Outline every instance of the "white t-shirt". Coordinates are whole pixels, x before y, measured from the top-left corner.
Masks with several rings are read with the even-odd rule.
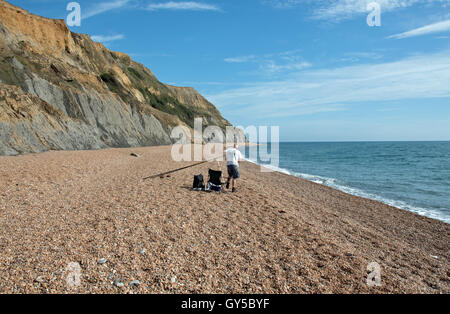
[[[227,149],[226,152],[227,165],[234,165],[238,166],[239,164],[239,160],[243,159],[242,155],[240,151],[234,148],[229,148],[231,149]]]

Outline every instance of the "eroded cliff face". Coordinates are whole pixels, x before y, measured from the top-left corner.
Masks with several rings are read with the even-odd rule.
[[[223,129],[230,124],[213,105],[192,88],[175,87],[160,83],[151,71],[125,54],[108,50],[101,44],[92,41],[89,36],[70,32],[63,20],[53,20],[33,15],[4,1],[0,0],[0,154],[7,155],[55,150],[91,149],[169,144],[174,141],[169,137],[173,127],[182,125],[192,130],[195,117],[202,117],[205,125],[216,125]]]

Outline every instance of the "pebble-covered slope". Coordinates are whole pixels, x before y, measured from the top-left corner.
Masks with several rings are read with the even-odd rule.
[[[144,148],[65,152],[51,152],[14,157],[0,157],[0,293],[69,293],[73,292],[116,293],[386,293],[450,293],[450,225],[370,200],[357,197],[294,177],[278,173],[261,173],[258,166],[243,162],[238,193],[227,192],[220,194],[191,191],[193,174],[207,173],[209,167],[218,167],[215,162],[177,172],[165,179],[142,180],[143,177],[182,167],[185,163],[172,162],[169,147]],[[374,261],[381,266],[381,287],[369,287],[366,282],[368,273],[367,266]],[[68,286],[67,279],[74,268],[68,268],[71,263],[79,265],[81,277],[79,287]]]

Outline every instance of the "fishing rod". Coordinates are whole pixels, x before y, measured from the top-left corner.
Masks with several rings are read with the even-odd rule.
[[[180,168],[166,172],[155,175],[148,177],[142,179],[144,180],[153,179],[158,177],[162,177],[179,171],[183,170],[200,165],[208,162],[210,161],[205,161],[191,165]]]
[[[219,158],[219,157],[212,158],[214,159],[204,161],[191,165],[176,169],[166,172],[144,178],[142,179],[144,180],[153,179],[158,177],[162,177],[161,178],[170,174],[183,170],[197,166],[213,161]],[[220,165],[220,162],[219,163]]]

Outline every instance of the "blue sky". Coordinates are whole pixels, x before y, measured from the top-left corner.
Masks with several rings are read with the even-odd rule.
[[[367,4],[374,0],[224,0],[220,1],[108,0],[80,0],[83,20],[81,27],[71,27],[71,31],[89,34],[112,50],[121,51],[149,67],[161,81],[169,84],[194,87],[218,107],[226,118],[236,125],[279,125],[281,141],[427,140],[450,140],[450,0],[377,0],[381,8],[381,26],[369,27],[367,23]],[[66,0],[9,0],[14,4],[40,15],[55,18],[67,18]]]

